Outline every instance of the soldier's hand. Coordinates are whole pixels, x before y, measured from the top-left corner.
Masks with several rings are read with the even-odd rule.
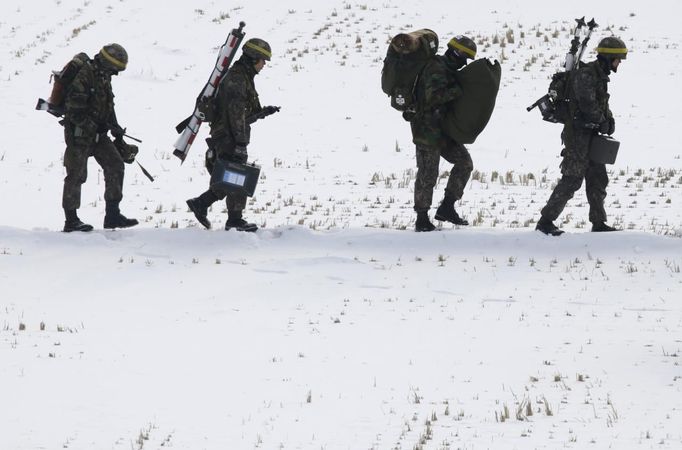
[[[262,108],[262,113],[263,111],[264,116],[268,116],[280,111],[281,107],[275,106],[266,106]]]
[[[139,150],[138,146],[130,144],[126,144],[128,148],[128,154],[124,156],[122,154],[124,163],[131,164],[135,161],[135,158],[139,151]]]
[[[609,128],[607,132],[607,133],[609,136],[614,134],[615,130],[615,121],[613,117],[610,117],[608,120]]]
[[[131,164],[135,161],[135,158],[139,151],[138,146],[126,143],[121,137],[117,137],[114,141],[114,145],[118,151],[124,163]]]
[[[248,155],[247,150],[247,146],[243,144],[237,144],[233,152],[232,157],[231,159],[235,162],[243,163],[247,162]]]
[[[126,131],[126,129],[117,124],[113,124],[110,128],[111,133],[114,138],[121,139],[124,135]]]
[[[602,121],[599,125],[598,131],[602,134],[609,134],[609,119]]]
[[[402,113],[402,116],[405,121],[411,122],[416,116],[416,112],[413,110],[408,109]]]

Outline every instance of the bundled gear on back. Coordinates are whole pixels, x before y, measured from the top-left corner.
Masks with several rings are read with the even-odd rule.
[[[179,136],[174,145],[174,153],[183,163],[204,121],[212,122],[217,116],[214,99],[219,85],[223,77],[227,72],[245,35],[243,29],[246,24],[240,21],[239,27],[231,30],[220,49],[209,79],[202,89],[196,100],[193,114],[178,124],[175,128]]]
[[[570,81],[572,73],[579,68],[582,63],[581,58],[593,31],[598,25],[593,19],[586,23],[584,17],[575,20],[577,23],[571,43],[571,47],[565,59],[563,70],[553,74],[550,83],[547,94],[543,96],[527,108],[529,112],[536,107],[539,109],[543,120],[553,123],[565,124],[570,117]],[[580,38],[582,31],[586,26],[588,30],[586,37],[581,42]]]
[[[391,40],[383,65],[381,83],[383,92],[391,97],[391,106],[399,111],[411,111],[415,102],[415,94],[414,89],[423,70],[430,59],[437,54],[439,42],[437,34],[430,29],[422,29],[408,33],[400,33]]]
[[[460,144],[469,144],[474,143],[479,134],[485,129],[493,113],[501,79],[501,64],[497,61],[492,62],[485,57],[472,62],[460,70],[456,72],[455,77],[458,84],[462,90],[462,94],[456,101],[449,104],[445,112],[442,123],[445,134]]]
[[[458,67],[467,66],[457,71],[455,80],[461,89],[461,96],[446,107],[430,112],[430,119],[434,126],[442,127],[445,134],[461,144],[473,143],[486,126],[493,112],[501,78],[501,67],[498,62],[492,63],[486,59],[478,59],[467,65],[468,60],[474,60],[477,53],[476,43],[468,36],[457,35],[448,42],[445,58],[453,60]],[[439,41],[436,33],[428,29],[424,29],[413,32],[398,34],[391,40],[382,70],[382,91],[391,97],[391,107],[403,112],[403,118],[408,121],[414,120],[418,112],[415,88],[426,66],[437,54]]]
[[[64,107],[65,95],[66,91],[73,80],[85,64],[90,64],[91,61],[87,54],[81,52],[74,56],[60,71],[53,71],[49,79],[53,84],[51,93],[47,100],[39,98],[36,106],[36,110],[43,110],[48,112],[56,117],[62,117],[65,111]]]

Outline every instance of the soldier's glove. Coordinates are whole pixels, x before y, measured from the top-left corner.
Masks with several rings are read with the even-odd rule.
[[[614,133],[615,129],[615,122],[613,118],[608,118],[600,123],[599,126],[599,132],[602,134],[608,135],[612,135]]]
[[[266,106],[262,108],[262,111],[263,117],[266,117],[280,111],[281,107],[273,106]]]
[[[119,152],[124,163],[131,164],[135,161],[135,158],[139,151],[139,148],[135,145],[129,144],[125,142],[122,138],[117,138],[114,142],[115,146]]]
[[[405,121],[412,122],[416,116],[416,111],[412,109],[408,109],[402,113],[402,116]]]
[[[110,126],[110,131],[113,137],[117,139],[122,139],[125,133],[126,133],[126,129],[117,124],[114,124]]]
[[[230,158],[233,162],[242,163],[246,163],[248,158],[247,146],[243,144],[237,144],[234,149]]]

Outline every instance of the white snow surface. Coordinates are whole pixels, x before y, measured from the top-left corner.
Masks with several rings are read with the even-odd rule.
[[[0,450],[55,449],[558,449],[682,449],[682,308],[680,301],[682,250],[682,169],[676,132],[681,115],[680,6],[675,2],[430,1],[355,2],[302,0],[245,2],[4,0],[0,9],[0,122],[3,128],[0,155]],[[489,128],[469,148],[477,168],[457,209],[473,223],[465,229],[446,225],[435,233],[413,233],[414,151],[408,127],[380,89],[380,70],[388,39],[398,32],[426,27],[436,30],[444,43],[456,33],[476,36],[480,56],[503,60],[503,83]],[[542,95],[569,46],[573,18],[585,15],[600,23],[583,60],[592,60],[597,40],[613,33],[623,38],[631,51],[609,86],[621,151],[611,173],[606,206],[611,221],[625,231],[605,235],[589,233],[588,205],[580,191],[559,218],[566,235],[551,239],[532,230],[559,174],[560,129],[524,109]],[[255,80],[263,105],[282,105],[282,112],[254,125],[249,153],[263,167],[262,178],[245,214],[262,228],[253,235],[222,231],[225,209],[216,203],[210,212],[214,230],[199,227],[183,202],[207,189],[203,143],[198,139],[182,167],[172,153],[175,124],[191,113],[194,100],[210,73],[220,44],[241,19],[248,37],[264,37],[273,46],[273,59]],[[64,234],[61,205],[63,137],[54,117],[33,110],[37,98],[50,95],[49,74],[81,50],[92,54],[109,41],[123,44],[130,54],[129,68],[114,80],[118,118],[131,134],[144,140],[138,160],[158,178],[151,184],[135,166],[127,166],[122,211],[142,223],[129,230],[101,231],[104,210],[102,170],[91,160],[79,216],[97,228],[89,234]],[[441,180],[433,199],[439,201],[445,183]]]

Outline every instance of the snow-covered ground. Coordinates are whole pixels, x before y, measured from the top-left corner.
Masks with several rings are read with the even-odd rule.
[[[678,3],[494,1],[483,4],[424,1],[362,2],[291,0],[287,2],[36,1],[5,0],[0,8],[0,118],[5,136],[0,146],[0,449],[243,449],[372,449],[681,448],[682,316],[680,293],[682,254],[682,165],[675,131],[681,112],[679,87],[682,70]],[[470,148],[477,170],[458,208],[474,226],[425,234],[413,233],[412,191],[415,162],[408,127],[379,88],[379,76],[387,40],[401,30],[432,27],[445,41],[459,32],[477,36],[479,55],[503,60],[503,85],[490,126]],[[611,174],[607,211],[624,232],[607,235],[588,234],[587,203],[579,192],[561,216],[567,234],[556,240],[531,231],[558,175],[559,129],[524,109],[543,93],[568,47],[573,18],[585,15],[601,25],[588,49],[613,30],[632,50],[609,86],[621,152]],[[250,153],[263,167],[263,177],[246,215],[263,227],[256,235],[221,231],[226,214],[217,204],[209,214],[217,229],[205,232],[193,219],[183,201],[205,190],[204,147],[198,140],[184,165],[171,155],[175,124],[188,115],[228,31],[245,20],[247,36],[267,39],[275,56],[255,81],[263,104],[282,105],[282,112],[255,125]],[[37,98],[49,95],[49,74],[80,50],[92,54],[109,41],[124,44],[130,55],[129,69],[114,80],[119,121],[144,142],[139,159],[158,179],[150,184],[135,166],[128,166],[122,212],[143,222],[132,230],[101,232],[103,179],[93,160],[79,216],[97,227],[93,234],[61,234],[62,136],[54,117],[33,110]]]

